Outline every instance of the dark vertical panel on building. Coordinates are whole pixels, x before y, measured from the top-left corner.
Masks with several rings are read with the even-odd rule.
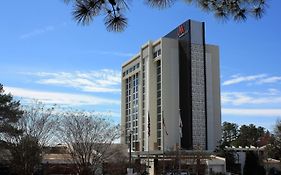
[[[181,40],[179,42],[179,81],[179,90],[180,110],[182,123],[183,125],[182,130],[181,147],[188,150],[192,149],[192,144],[193,146],[192,139],[192,107],[191,86],[191,60],[190,53],[191,51],[189,42]]]
[[[207,98],[206,75],[206,59],[205,36],[205,25],[204,23],[188,20],[182,24],[177,28],[168,33],[165,37],[169,38],[178,39],[179,41],[179,102],[180,106],[179,107],[181,111],[181,118],[183,126],[182,130],[181,147],[184,149],[190,150],[193,149],[193,129],[192,124],[193,126],[192,113],[192,85],[191,48],[191,43],[199,45],[203,45],[204,56],[203,61],[204,59],[204,80],[205,102],[205,127],[206,125],[205,131],[206,139],[205,137],[206,148],[207,150],[207,139],[208,141],[207,132]],[[184,33],[182,36],[178,36],[179,28],[184,26]],[[192,29],[191,23],[196,26]]]
[[[202,23],[202,27],[203,29],[202,33],[203,39],[203,46],[204,54],[203,52],[204,56],[204,83],[205,87],[204,85],[205,91],[205,123],[206,129],[205,127],[206,141],[206,151],[208,148],[208,132],[207,128],[208,130],[207,117],[207,79],[206,70],[207,72],[206,67],[206,52],[205,37],[205,23]]]

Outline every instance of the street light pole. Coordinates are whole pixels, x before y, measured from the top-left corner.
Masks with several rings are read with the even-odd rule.
[[[179,138],[179,149],[178,147],[179,153],[179,163],[178,167],[179,165],[178,170],[180,174],[181,172],[181,139],[183,132],[182,134],[182,129],[183,125],[182,127],[181,113],[181,109],[179,109],[179,127],[180,131]]]
[[[130,132],[129,137],[130,141],[129,139],[129,166],[130,170],[132,167],[131,163],[132,159],[132,155],[131,144],[131,139],[132,133],[133,132],[129,131]]]
[[[162,126],[163,124],[162,131],[162,145],[163,157],[162,155],[163,159],[163,175],[165,174],[165,148],[164,143],[165,145],[164,137],[166,133],[163,132],[166,132],[166,129],[164,121],[164,112],[162,109]]]

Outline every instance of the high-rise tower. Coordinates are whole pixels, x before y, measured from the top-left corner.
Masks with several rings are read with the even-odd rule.
[[[176,145],[180,145],[182,149],[190,150],[199,148],[205,150],[214,150],[221,136],[220,80],[219,65],[219,50],[217,46],[205,44],[205,30],[204,23],[188,20],[157,41],[147,43],[143,45],[138,53],[122,66],[122,83],[121,110],[122,116],[121,123],[123,134],[121,138],[121,143],[128,143],[131,137],[132,146],[133,150],[137,151],[158,150],[172,150]]]

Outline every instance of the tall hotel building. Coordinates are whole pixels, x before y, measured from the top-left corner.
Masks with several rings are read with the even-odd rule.
[[[121,138],[121,143],[126,144],[131,144],[132,150],[137,151],[153,151],[160,150],[165,151],[174,150],[176,145],[180,145],[181,149],[187,150],[198,149],[213,151],[221,138],[221,117],[220,94],[219,50],[217,46],[205,44],[205,32],[204,23],[191,20],[188,20],[163,37],[153,42],[149,41],[140,48],[140,52],[133,56],[130,60],[123,64],[122,69],[121,126],[124,133]]]

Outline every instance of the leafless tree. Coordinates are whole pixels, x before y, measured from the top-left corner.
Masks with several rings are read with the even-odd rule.
[[[26,135],[31,136],[37,139],[40,145],[41,146],[45,146],[52,143],[50,143],[54,137],[54,133],[56,130],[56,126],[58,123],[57,113],[55,110],[55,105],[49,107],[42,103],[42,102],[34,100],[31,104],[24,106],[24,112],[23,117],[19,120],[18,125],[19,129],[23,131],[23,135]]]
[[[108,157],[112,155],[113,150],[111,148],[112,143],[120,137],[119,129],[119,125],[114,124],[108,120],[102,117],[90,112],[78,111],[71,111],[63,113],[61,122],[58,128],[58,137],[62,143],[66,145],[68,149],[68,153],[72,156],[73,162],[76,165],[77,171],[80,175],[93,174],[98,174],[100,170],[102,164]]]
[[[101,15],[105,15],[104,22],[108,31],[112,31],[119,32],[123,31],[127,25],[127,19],[124,14],[129,9],[129,5],[131,0],[64,0],[65,3],[74,3],[73,15],[75,20],[79,23],[86,25],[90,24],[94,18]],[[231,18],[236,21],[245,21],[247,17],[252,16],[257,19],[261,18],[263,15],[267,6],[266,3],[269,0],[182,0],[190,5],[194,5],[200,8],[204,11],[208,12],[213,13],[215,17],[222,19],[227,20]],[[149,6],[161,9],[172,6],[172,5],[179,0],[143,0]]]
[[[6,157],[9,157],[9,161],[13,172],[17,174],[31,175],[39,165],[41,161],[42,157],[42,153],[43,147],[47,145],[53,136],[56,128],[57,121],[56,117],[54,113],[54,107],[47,107],[42,103],[38,101],[35,101],[30,104],[22,107],[22,109],[24,112],[21,118],[14,125],[15,128],[20,131],[20,134],[6,134],[2,137],[5,142],[7,153]]]

